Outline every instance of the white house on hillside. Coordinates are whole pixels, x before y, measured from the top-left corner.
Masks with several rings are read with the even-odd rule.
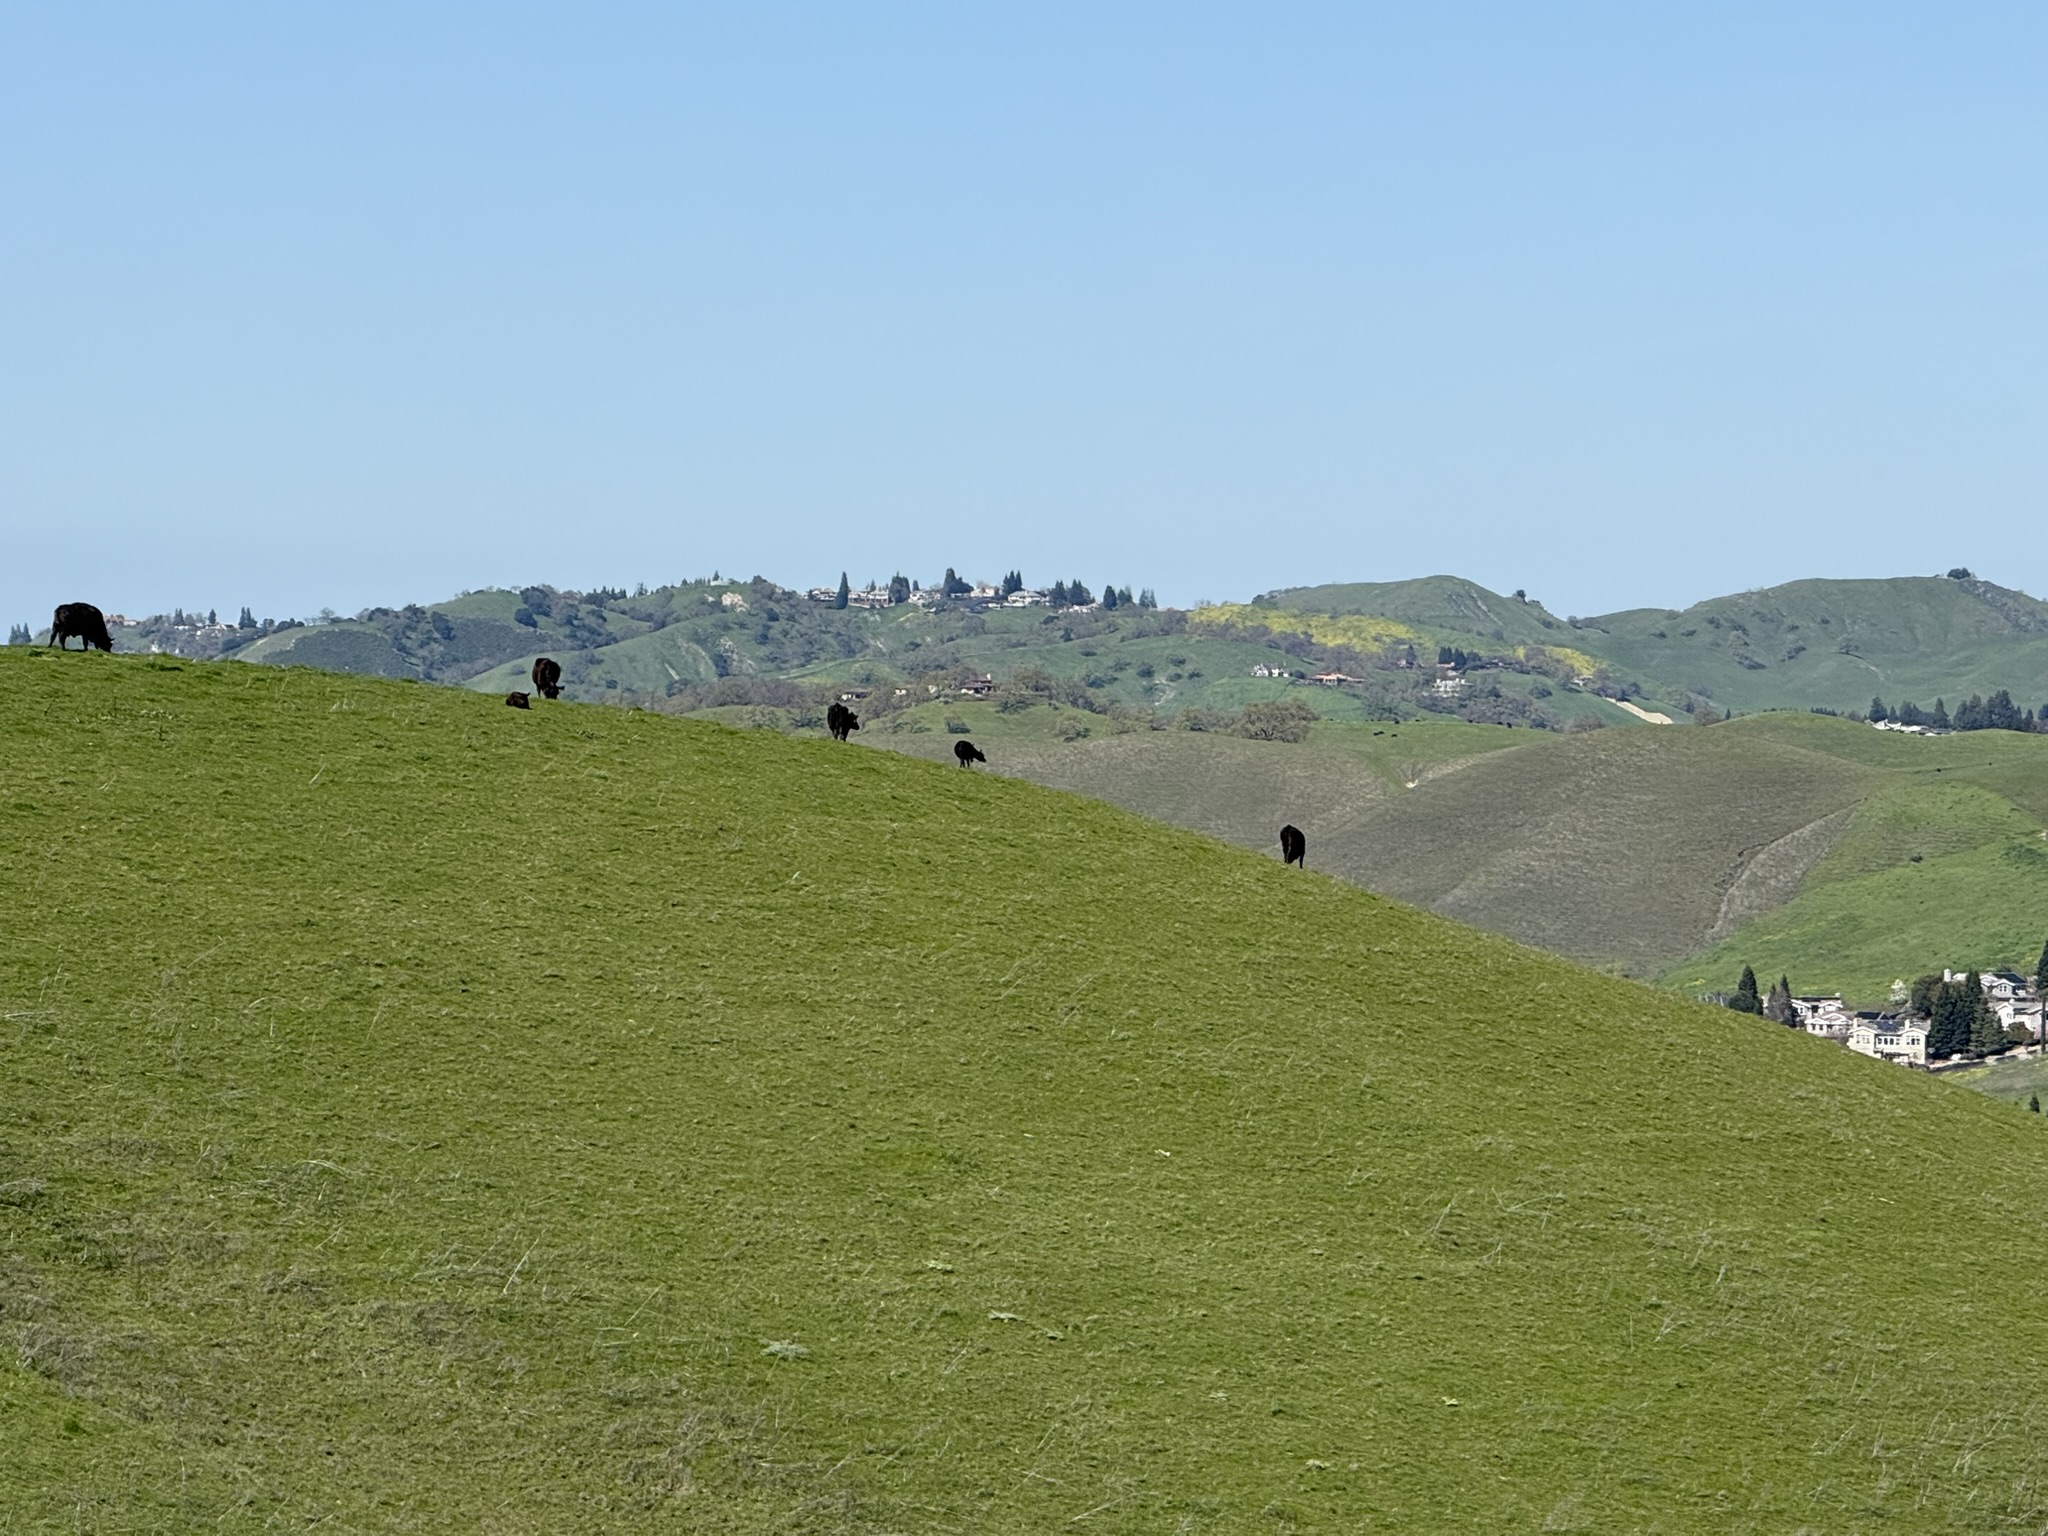
[[[1925,1021],[1889,1015],[1858,1014],[1848,1033],[1845,1043],[1850,1050],[1880,1059],[1917,1065],[1926,1065],[1927,1025]]]
[[[1840,994],[1829,996],[1794,997],[1791,1001],[1798,1026],[1811,1035],[1841,1042],[1846,1041],[1855,1023],[1855,1015],[1845,1008]]]

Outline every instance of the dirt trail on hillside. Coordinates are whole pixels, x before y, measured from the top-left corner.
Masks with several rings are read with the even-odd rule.
[[[1860,808],[1860,803],[1821,817],[1760,848],[1741,866],[1724,894],[1716,921],[1702,939],[1702,948],[1716,944],[1747,922],[1782,905],[1796,894],[1807,873],[1814,867]]]

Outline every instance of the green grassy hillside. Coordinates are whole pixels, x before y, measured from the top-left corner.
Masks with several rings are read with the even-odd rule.
[[[1275,591],[1258,600],[1281,608],[1317,613],[1374,615],[1428,629],[1515,644],[1576,644],[1571,629],[1546,611],[1542,604],[1496,593],[1460,577],[1440,575],[1392,582],[1328,584]]]
[[[992,752],[991,769],[1099,797],[1151,817],[1263,851],[1289,820],[1308,831],[1313,867],[1579,959],[1651,976],[1709,940],[1733,888],[1760,913],[1790,898],[1853,807],[1885,778],[1861,764],[1732,725],[1708,731],[1619,730],[1567,736],[1452,723],[1317,726],[1308,743],[1293,744],[1144,731],[1066,742],[1002,731],[1001,717],[952,710]],[[862,734],[866,742],[943,760],[951,755],[951,737],[931,732],[916,735]]]
[[[2048,786],[2048,737],[2000,731],[1912,739],[1809,713],[1749,716],[1703,731],[1630,730],[1567,736],[1452,723],[1320,724],[1302,745],[1140,730],[1059,740],[1059,716],[1033,710],[1015,717],[972,705],[919,710],[862,741],[949,762],[953,737],[938,729],[940,714],[956,720],[992,753],[990,769],[1105,799],[1139,813],[1263,851],[1288,820],[1307,829],[1315,868],[1566,955],[1698,992],[1732,987],[1744,963],[1791,974],[1803,989],[1844,990],[1865,1006],[1884,1001],[1891,979],[1949,966],[2031,963],[2048,931],[2048,894],[2035,878]]]
[[[1871,788],[1796,890],[1667,972],[1666,982],[1688,990],[1727,989],[1747,963],[1761,974],[1789,974],[1801,991],[1840,992],[1859,1007],[1886,1003],[1892,982],[1946,967],[2021,967],[2030,975],[2048,930],[2048,844],[2041,815],[2048,796],[2048,738],[1990,730],[1929,739],[1892,735],[1825,718],[1779,715],[1742,719],[1708,733],[1803,747],[1878,770]]]
[[[20,651],[0,654],[0,869],[11,926],[0,960],[0,1497],[10,1529],[807,1530],[2014,1530],[2048,1521],[2040,1398],[2048,1325],[2027,1307],[2048,1212],[2037,1117],[1750,1021],[1607,979],[1331,880],[1017,781],[813,741],[571,705],[520,713],[472,693],[324,674]]]
[[[1260,601],[1313,612],[1375,614],[1482,639],[1569,646],[1590,655],[1658,700],[1710,699],[1722,711],[1866,709],[1875,695],[1895,706],[1907,698],[1929,709],[1939,696],[1952,707],[1966,696],[2006,689],[2026,708],[2048,702],[2048,603],[1986,581],[1923,577],[1876,580],[1812,580],[1710,599],[1683,610],[1641,609],[1561,622],[1537,604],[1500,596],[1456,577],[1432,577],[1415,581],[1307,587],[1272,593]]]

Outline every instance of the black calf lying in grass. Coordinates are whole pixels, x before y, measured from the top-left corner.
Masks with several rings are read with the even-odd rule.
[[[506,697],[505,702],[507,706],[520,709],[530,709],[530,697],[528,693],[520,691],[512,691]]]

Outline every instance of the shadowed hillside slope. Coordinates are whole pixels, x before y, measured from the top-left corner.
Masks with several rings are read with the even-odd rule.
[[[2037,1118],[1742,1017],[1681,1002],[1095,802],[877,752],[572,705],[518,712],[470,693],[333,675],[25,651],[0,657],[0,884],[12,927],[0,960],[0,1498],[14,1529],[811,1530],[2012,1530],[2048,1521],[2040,1396],[2048,1323],[2027,1307],[2048,1215]]]

